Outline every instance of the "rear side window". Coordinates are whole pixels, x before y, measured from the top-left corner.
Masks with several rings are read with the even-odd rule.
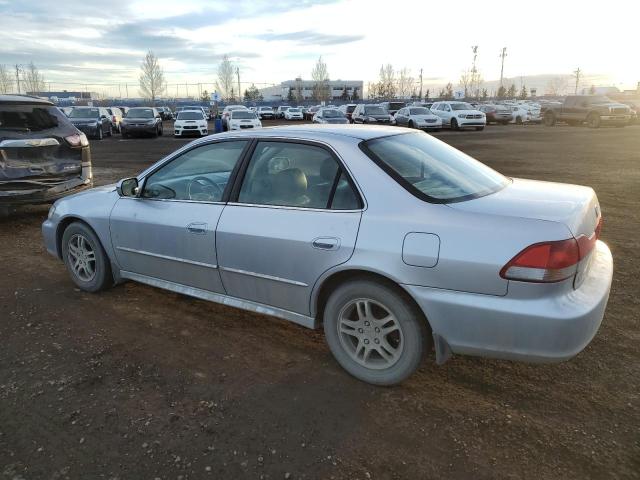
[[[66,116],[55,107],[46,105],[9,105],[5,104],[0,106],[0,131],[7,131],[32,132],[45,130],[68,124]]]
[[[321,209],[354,209],[361,208],[360,200],[338,162],[329,151],[321,147],[301,143],[279,142],[259,142],[248,165],[239,194],[238,201],[244,203],[262,205],[287,206]]]
[[[493,193],[503,188],[510,182],[507,178],[462,152],[423,133],[410,133],[377,138],[363,142],[359,145],[363,151],[393,178],[412,194],[426,201],[437,203],[447,203],[473,199]]]

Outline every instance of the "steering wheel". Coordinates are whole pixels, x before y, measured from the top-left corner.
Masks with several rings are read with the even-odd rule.
[[[217,184],[208,178],[203,176],[199,176],[190,180],[187,187],[187,195],[190,200],[203,201],[215,201],[216,198],[221,198],[223,194],[222,188]],[[197,185],[196,190],[192,192],[193,187]]]

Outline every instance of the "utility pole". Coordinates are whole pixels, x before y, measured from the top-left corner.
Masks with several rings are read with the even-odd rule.
[[[577,68],[573,73],[576,80],[574,93],[576,96],[578,92],[578,88],[581,75],[581,71],[580,68]]]
[[[420,72],[420,85],[419,96],[419,100],[422,101],[423,93],[423,70],[421,67]]]
[[[17,93],[20,94],[20,82],[19,73],[20,67],[17,63],[15,66],[16,72],[16,77]]]
[[[128,85],[129,84],[125,83],[126,96],[127,100],[129,98],[128,89]]]
[[[471,85],[474,90],[472,93],[477,97],[479,96],[479,84],[477,74],[476,62],[477,58],[478,46],[472,46],[473,57],[472,72]]]
[[[242,96],[241,91],[240,80],[239,67],[236,67],[236,71],[238,88],[238,98],[241,103],[242,100]]]
[[[500,55],[501,61],[501,69],[500,82],[500,86],[503,86],[503,78],[504,64],[504,60],[507,55],[506,51],[507,49],[508,48],[504,47],[503,48]]]

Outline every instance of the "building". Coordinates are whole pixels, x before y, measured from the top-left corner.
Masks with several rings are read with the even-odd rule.
[[[84,91],[59,91],[57,92],[51,91],[49,92],[28,92],[29,95],[45,98],[56,104],[67,104],[71,105],[76,103],[81,104],[94,100],[99,97],[96,93]]]
[[[299,79],[284,81],[278,86],[263,88],[260,91],[265,101],[288,101],[291,99],[302,101],[309,101],[314,99],[314,89],[316,81]],[[363,80],[328,80],[328,85],[331,93],[330,100],[339,100],[344,98],[346,88],[346,99],[362,99],[363,91]]]

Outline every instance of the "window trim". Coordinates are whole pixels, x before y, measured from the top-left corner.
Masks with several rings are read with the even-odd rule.
[[[433,197],[419,190],[406,180],[378,156],[368,147],[367,143],[371,141],[403,135],[420,135],[420,133],[412,132],[407,132],[377,137],[361,141],[358,145],[361,151],[379,167],[408,192],[419,199],[432,204],[448,204],[461,202],[483,197],[500,191],[513,181],[510,177],[503,176],[507,179],[507,183],[497,190],[486,192],[482,192],[449,199],[441,199]]]
[[[242,165],[235,178],[233,188],[227,201],[229,205],[285,209],[331,212],[347,212],[362,211],[366,209],[366,202],[359,188],[352,178],[351,174],[335,150],[328,144],[314,140],[300,139],[281,137],[255,137],[250,149],[246,154],[242,160]],[[245,178],[247,170],[256,148],[259,142],[287,143],[305,145],[321,148],[328,152],[337,163],[338,167],[334,180],[339,177],[343,171],[359,203],[359,207],[355,209],[334,210],[329,208],[321,208],[279,205],[258,204],[246,203],[238,201],[240,191]],[[332,205],[335,191],[332,191],[332,196],[330,196],[327,204]]]
[[[175,154],[164,161],[160,161],[157,165],[151,167],[143,172],[137,177],[141,187],[140,194],[136,197],[128,197],[142,200],[159,201],[196,203],[205,204],[224,204],[228,203],[230,194],[233,187],[240,167],[243,163],[247,154],[256,139],[249,137],[231,137],[211,142],[204,142],[193,145],[188,148],[178,150]],[[233,169],[230,174],[227,184],[219,201],[204,201],[181,199],[161,199],[142,197],[148,178],[158,171],[184,155],[198,148],[215,145],[233,141],[244,141],[246,143]]]

